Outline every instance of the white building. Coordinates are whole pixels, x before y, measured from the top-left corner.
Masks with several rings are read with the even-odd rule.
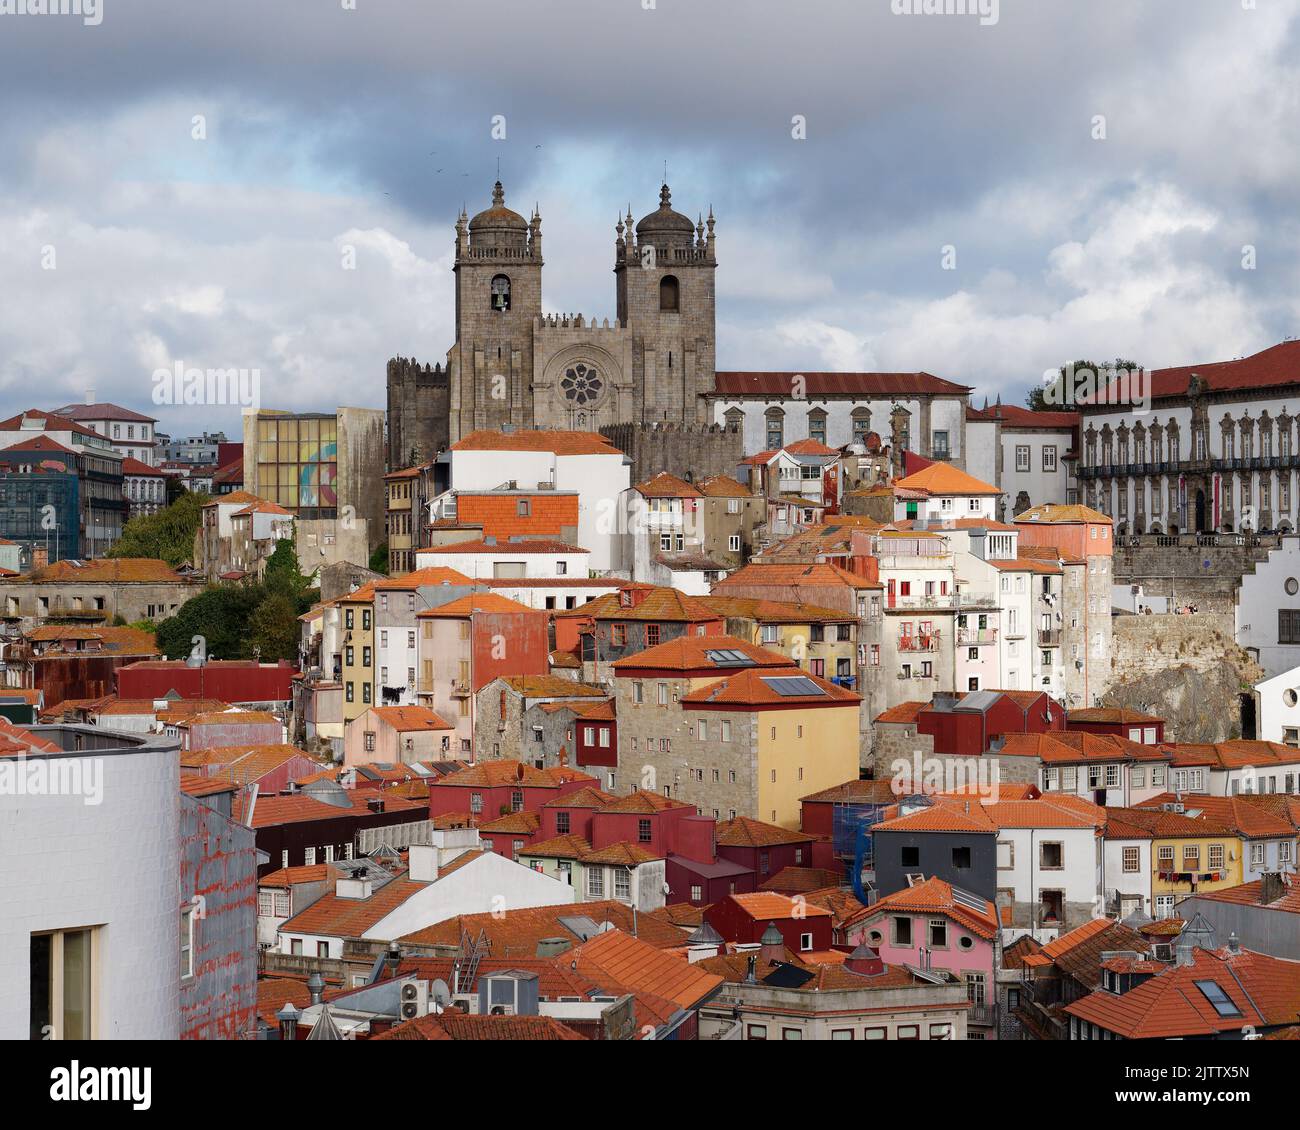
[[[616,568],[617,538],[620,528],[620,498],[630,485],[630,463],[625,454],[597,433],[558,431],[523,431],[511,432],[475,431],[453,445],[446,457],[450,464],[452,490],[494,490],[506,482],[515,482],[522,491],[538,488],[579,493],[578,544],[590,551],[590,567],[598,572]]]
[[[1242,576],[1235,611],[1237,642],[1272,678],[1300,665],[1300,536],[1282,537],[1280,546],[1270,552],[1267,559]]]
[[[485,538],[417,550],[415,556],[416,569],[442,566],[452,569],[474,580],[501,579],[534,580],[568,578],[586,579],[590,573],[592,553],[584,548],[557,541],[513,537],[503,542],[490,535]]]
[[[997,511],[1001,494],[998,488],[946,463],[932,463],[920,470],[895,481],[895,519],[928,520],[981,519],[998,520]]]
[[[192,906],[179,905],[179,762],[174,741],[108,734],[82,726],[34,727],[34,745],[24,757],[0,756],[0,852],[9,862],[0,892],[0,1039],[70,1038],[176,1040],[180,1029],[181,947],[201,925]],[[32,783],[38,774],[48,782],[41,792],[16,793],[12,773]],[[14,752],[27,742],[14,739],[23,732],[5,724],[0,742]],[[80,738],[93,753],[85,758],[62,752]]]
[[[340,878],[334,890],[279,926],[279,952],[341,959],[345,940],[351,937],[383,941],[394,940],[457,916],[490,912],[500,908],[515,909],[573,903],[576,896],[572,887],[493,852],[482,850],[477,829],[433,830],[430,844],[412,844],[409,849],[409,874],[376,888],[368,878]]]
[[[966,458],[965,413],[970,388],[925,373],[795,372],[716,372],[714,393],[709,396],[713,422],[741,428],[746,453],[776,450],[806,438],[836,448],[852,443],[863,443],[872,431],[899,452],[909,450],[930,458],[951,460],[961,466]]]
[[[53,410],[53,414],[75,421],[109,440],[116,452],[125,458],[132,458],[149,467],[156,466],[155,429],[156,419],[110,403],[93,403],[94,394],[92,390],[87,393],[86,404],[71,404]]]
[[[1261,740],[1300,747],[1300,667],[1295,667],[1256,683],[1256,735]]]
[[[1080,416],[1075,412],[1032,411],[1026,408],[999,404],[966,411],[969,454],[967,469],[1000,487],[1007,507],[1013,515],[1033,506],[1048,504],[1075,504],[1078,500],[1077,482],[1073,474]]]

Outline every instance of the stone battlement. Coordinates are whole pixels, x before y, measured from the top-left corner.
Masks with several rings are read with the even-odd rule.
[[[558,329],[584,329],[590,331],[608,330],[618,332],[624,328],[616,317],[612,323],[607,317],[598,323],[595,318],[587,319],[579,312],[578,314],[548,314],[540,315],[534,319],[534,325],[537,330]]]

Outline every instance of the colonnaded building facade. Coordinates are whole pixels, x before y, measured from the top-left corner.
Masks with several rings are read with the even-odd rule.
[[[1297,424],[1300,414],[1300,341],[1286,341],[1251,356],[1229,361],[1149,371],[1149,408],[1111,402],[1082,405],[1082,455],[1077,472],[1084,502],[1114,518],[1117,533],[1156,534],[1296,530]]]

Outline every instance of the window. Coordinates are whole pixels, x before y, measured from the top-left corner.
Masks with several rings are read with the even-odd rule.
[[[971,850],[969,846],[954,847],[951,852],[952,868],[959,870],[966,870],[971,868]]]
[[[909,947],[913,944],[912,939],[912,918],[905,916],[897,916],[892,919],[893,945],[898,946]]]
[[[652,828],[650,819],[643,818],[638,820],[638,842],[643,843],[648,843],[652,841]]]
[[[1295,644],[1300,643],[1300,609],[1278,609],[1278,644]]]
[[[1222,870],[1224,866],[1224,845],[1219,843],[1208,845],[1208,857],[1207,855],[1208,866],[1210,870]]]
[[[813,948],[813,937],[812,933],[801,933],[800,938],[800,948],[801,952],[811,952]]]
[[[631,902],[631,872],[624,868],[620,867],[614,870],[614,897],[619,900]]]
[[[566,835],[570,833],[571,827],[571,814],[567,811],[561,811],[557,813],[556,822],[557,834],[562,835]]]
[[[940,918],[929,920],[928,926],[929,946],[936,948],[947,948],[948,942],[948,927],[945,919]]]
[[[747,1026],[746,1034],[746,1038],[750,1040],[767,1040],[767,1028],[765,1025],[751,1024]]]
[[[587,873],[587,894],[589,899],[603,899],[605,889],[603,867],[589,867]]]
[[[1123,857],[1123,862],[1122,866],[1125,873],[1137,873],[1140,869],[1140,849],[1136,846],[1124,846],[1122,855]]]
[[[1042,450],[1042,470],[1045,472],[1055,472],[1057,465],[1057,447],[1053,446],[1045,446]]]
[[[1030,471],[1031,449],[1028,445],[1017,445],[1015,448],[1015,468],[1017,472],[1026,472]]]
[[[96,984],[94,974],[98,932],[93,929],[74,929],[32,935],[30,939],[29,1030],[31,1040],[80,1040],[94,1037]]]
[[[900,1025],[897,1030],[897,1034],[896,1038],[899,1040],[920,1040],[919,1025]]]
[[[1040,868],[1044,870],[1060,870],[1064,867],[1063,859],[1064,854],[1062,842],[1045,842],[1040,845]]]
[[[660,307],[661,312],[679,312],[680,290],[679,282],[676,277],[667,274],[661,280],[659,285]]]
[[[738,534],[729,535],[728,542],[729,551],[733,552],[737,552],[741,551],[741,536]]]

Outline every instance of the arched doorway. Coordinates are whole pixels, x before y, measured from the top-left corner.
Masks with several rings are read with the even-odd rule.
[[[1198,489],[1195,495],[1195,524],[1194,528],[1197,533],[1204,533],[1206,529],[1206,498],[1204,490]]]

